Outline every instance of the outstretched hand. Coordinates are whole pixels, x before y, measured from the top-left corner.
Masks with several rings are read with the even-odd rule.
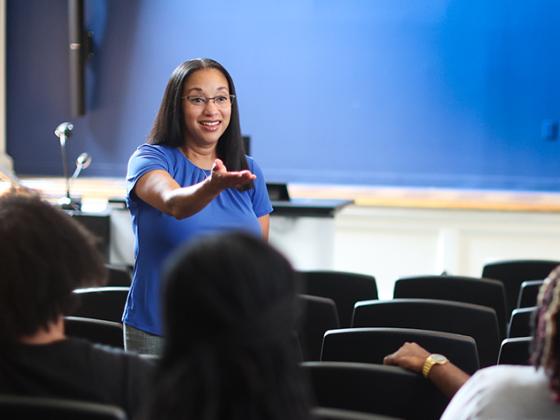
[[[427,350],[415,343],[405,342],[397,351],[385,357],[383,361],[384,365],[393,365],[402,367],[413,372],[420,373],[426,359],[430,354]]]
[[[219,191],[229,188],[239,188],[257,178],[256,176],[248,170],[236,171],[228,171],[224,164],[220,159],[216,159],[213,164],[209,182]]]

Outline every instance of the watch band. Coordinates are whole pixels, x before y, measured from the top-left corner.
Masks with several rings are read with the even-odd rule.
[[[448,363],[448,359],[444,356],[440,354],[435,354],[435,353],[428,356],[425,361],[422,368],[422,373],[425,378],[428,378],[430,372],[434,365],[438,364],[441,365]]]

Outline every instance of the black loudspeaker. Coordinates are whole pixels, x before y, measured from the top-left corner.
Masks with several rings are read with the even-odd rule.
[[[84,0],[68,0],[68,15],[69,37],[69,59],[70,107],[72,116],[77,117],[84,115],[86,110],[85,103],[85,63],[89,50],[88,36],[84,27]]]

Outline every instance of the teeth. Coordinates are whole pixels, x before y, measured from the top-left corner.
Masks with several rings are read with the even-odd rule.
[[[209,126],[215,126],[219,124],[219,121],[214,121],[212,122],[201,122],[202,125]]]

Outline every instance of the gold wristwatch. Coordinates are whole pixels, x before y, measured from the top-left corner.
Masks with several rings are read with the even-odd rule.
[[[430,372],[434,365],[438,364],[439,365],[443,365],[449,362],[449,360],[444,356],[440,354],[435,354],[435,353],[428,356],[425,361],[422,368],[422,373],[425,378],[428,378],[428,376]]]

